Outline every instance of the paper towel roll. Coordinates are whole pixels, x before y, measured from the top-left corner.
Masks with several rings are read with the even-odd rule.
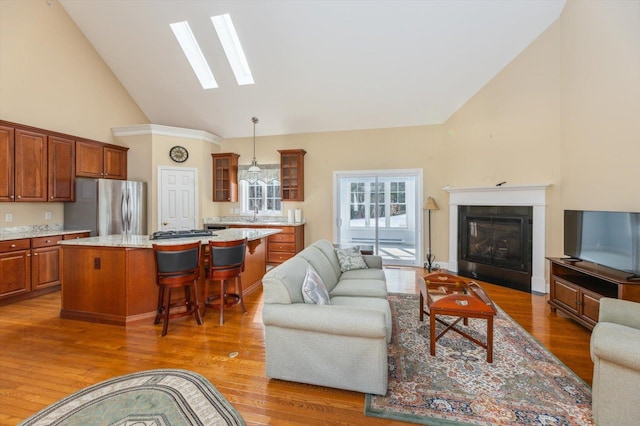
[[[287,213],[288,213],[288,222],[290,223],[294,223],[294,211],[291,209],[289,209]]]
[[[301,209],[295,209],[295,222],[297,223],[302,222],[302,214]]]

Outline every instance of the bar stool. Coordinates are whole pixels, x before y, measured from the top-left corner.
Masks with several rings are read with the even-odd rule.
[[[220,311],[220,326],[224,321],[224,308],[234,306],[240,303],[243,313],[247,312],[243,301],[241,275],[245,267],[245,258],[247,239],[243,239],[228,241],[209,241],[209,264],[207,278],[205,286],[205,307],[219,307]],[[209,280],[220,280],[220,291],[219,295],[209,296]],[[236,293],[227,293],[226,280],[235,278],[235,289]]]
[[[161,245],[153,244],[157,283],[159,290],[157,310],[154,324],[158,324],[163,317],[164,321],[162,336],[167,334],[169,318],[175,318],[194,315],[198,325],[203,324],[199,309],[197,283],[200,272],[200,242],[191,243],[175,245]],[[184,288],[184,300],[171,302],[173,288]],[[172,313],[169,309],[184,306],[186,310]]]

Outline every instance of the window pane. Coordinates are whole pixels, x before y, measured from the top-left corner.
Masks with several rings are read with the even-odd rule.
[[[268,214],[281,214],[280,189],[280,181],[275,180],[267,184],[263,181],[249,182],[245,180],[241,180],[239,184],[242,195],[240,202],[241,204],[241,210],[243,214],[253,213],[257,205],[259,213]]]
[[[392,182],[390,186],[391,190],[390,199],[390,217],[389,226],[393,228],[407,228],[408,224],[407,223],[406,188],[406,182]]]
[[[350,227],[363,227],[366,225],[365,220],[365,206],[362,204],[357,206],[353,205],[350,211]]]

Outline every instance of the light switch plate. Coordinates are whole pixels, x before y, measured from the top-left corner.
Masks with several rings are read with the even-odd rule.
[[[5,216],[5,221],[7,222],[11,222],[13,221],[13,217],[12,213],[6,213]]]

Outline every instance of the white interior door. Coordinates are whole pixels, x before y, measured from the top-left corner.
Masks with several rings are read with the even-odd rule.
[[[159,230],[185,230],[198,229],[197,223],[199,223],[197,204],[197,169],[192,168],[174,167],[159,167],[159,187],[158,194]]]

